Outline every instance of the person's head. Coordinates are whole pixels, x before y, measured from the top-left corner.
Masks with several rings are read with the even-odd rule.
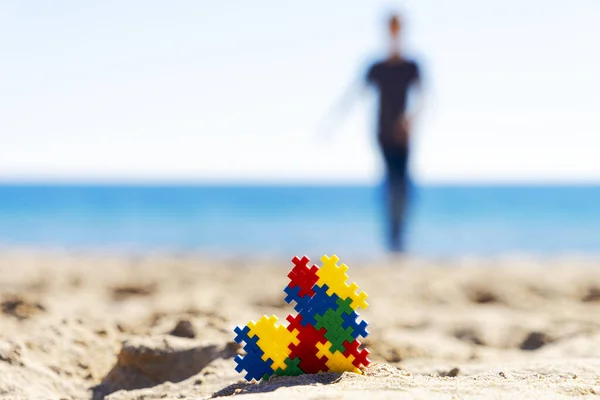
[[[398,14],[392,14],[388,19],[388,29],[389,31],[391,36],[395,38],[399,36],[400,36],[400,32],[402,29],[402,20]]]
[[[400,57],[401,49],[400,51],[401,43],[400,36],[402,28],[402,22],[401,18],[398,14],[394,13],[388,17],[387,26],[390,37],[390,53],[392,58],[396,58]]]
[[[394,38],[400,37],[399,36],[401,31],[402,25],[401,19],[399,15],[397,14],[393,14],[389,17],[388,22],[388,27],[390,35]]]

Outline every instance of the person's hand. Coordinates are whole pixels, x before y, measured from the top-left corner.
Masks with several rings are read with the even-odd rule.
[[[411,132],[412,122],[411,118],[407,116],[405,116],[400,119],[400,124],[401,128],[407,135]]]
[[[409,117],[404,116],[399,119],[396,126],[395,139],[397,144],[404,146],[408,145],[409,139],[409,135],[411,127],[411,121]]]

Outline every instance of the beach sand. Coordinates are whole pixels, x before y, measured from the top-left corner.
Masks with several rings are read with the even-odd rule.
[[[216,259],[190,254],[151,254],[135,256],[4,249],[0,254],[0,399],[197,399],[233,395],[251,399],[381,399],[385,398],[462,399],[501,398],[553,399],[600,395],[600,260],[572,257],[549,259],[507,257],[490,259],[464,258],[451,260],[409,259],[367,261],[343,259],[350,266],[349,277],[369,294],[369,308],[360,314],[369,322],[371,335],[363,341],[371,352],[372,363],[361,375],[350,373],[277,377],[263,383],[246,383],[234,369],[233,357],[240,351],[233,339],[232,329],[264,314],[276,314],[282,322],[293,309],[284,302],[283,288],[287,285],[290,260],[228,258]]]

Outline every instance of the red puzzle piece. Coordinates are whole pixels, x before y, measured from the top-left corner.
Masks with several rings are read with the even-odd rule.
[[[354,355],[355,359],[353,361],[353,365],[358,368],[360,368],[361,364],[366,367],[370,364],[370,360],[367,358],[370,353],[367,349],[362,349],[364,350],[359,351],[359,346],[362,344],[357,340],[355,340],[351,343],[345,340],[343,344],[346,350],[343,353],[345,357],[349,357],[349,355]]]
[[[298,366],[301,370],[308,374],[315,374],[321,372],[327,372],[329,369],[326,364],[328,360],[325,356],[320,358],[315,354],[319,351],[315,346],[309,347],[305,342],[301,342],[297,346],[293,344],[290,345],[291,353],[289,357],[293,359],[297,357],[300,359]]]
[[[301,323],[303,316],[299,314],[295,316],[289,315],[286,319],[289,323],[287,328],[291,333],[295,328],[299,332],[297,337],[301,342],[304,341],[309,342],[315,345],[320,342],[320,343],[324,344],[328,341],[325,337],[326,330],[324,327],[318,330],[313,326],[309,324],[302,326]]]
[[[325,344],[327,341],[324,335],[326,332],[325,327],[318,330],[311,325],[302,326],[300,322],[303,316],[299,315],[294,316],[290,315],[286,318],[289,323],[287,328],[290,332],[297,328],[298,332],[299,345],[290,344],[291,354],[288,356],[292,359],[298,357],[300,360],[299,366],[305,373],[312,374],[329,371],[326,362],[329,360],[324,356],[320,358],[316,355],[318,351],[316,344],[321,343]]]
[[[311,297],[315,294],[312,289],[318,280],[317,271],[320,269],[315,265],[309,268],[308,264],[311,260],[307,257],[303,255],[302,260],[295,256],[292,260],[294,266],[288,276],[290,279],[289,287],[294,288],[299,285],[300,289],[299,294],[302,298],[307,295]]]

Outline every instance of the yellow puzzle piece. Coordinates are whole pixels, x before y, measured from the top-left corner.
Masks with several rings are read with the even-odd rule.
[[[330,349],[332,344],[328,340],[325,344],[319,343],[315,344],[319,350],[316,356],[320,358],[326,355],[327,359],[326,364],[331,372],[341,373],[346,371],[355,373],[362,374],[362,371],[354,366],[353,362],[355,358],[352,354],[347,359],[344,354],[336,350],[335,352],[331,353]]]
[[[327,292],[328,295],[337,294],[341,299],[352,298],[351,308],[355,310],[359,308],[365,309],[368,307],[368,303],[366,302],[367,294],[363,291],[358,294],[356,292],[358,285],[353,282],[349,285],[346,282],[349,278],[346,272],[348,270],[348,266],[343,263],[340,267],[336,263],[340,260],[334,253],[330,258],[326,255],[321,257],[323,265],[316,273],[319,278],[316,284],[321,287],[326,284],[327,284],[329,288]]]
[[[278,318],[274,315],[267,318],[264,314],[258,322],[250,321],[247,326],[250,328],[249,337],[253,337],[258,334],[259,339],[257,343],[260,348],[264,353],[262,357],[264,362],[269,358],[273,360],[272,369],[276,370],[279,368],[285,370],[287,366],[284,362],[291,352],[290,344],[299,345],[298,330],[291,332],[282,324],[277,324]]]

